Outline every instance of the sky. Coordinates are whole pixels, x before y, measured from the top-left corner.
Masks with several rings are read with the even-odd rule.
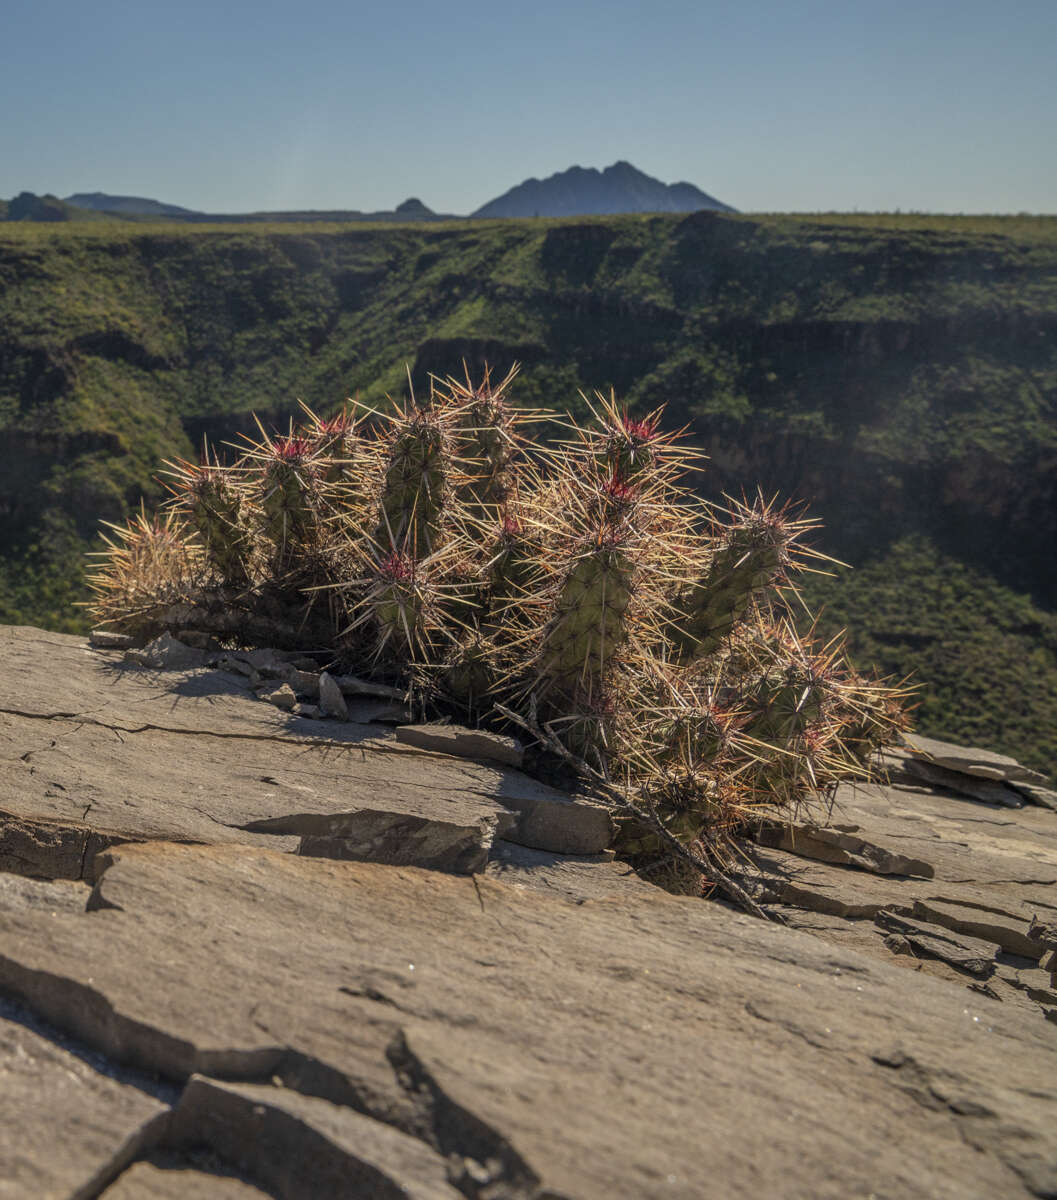
[[[145,196],[209,212],[296,209],[390,209],[414,195],[435,211],[466,214],[530,176],[544,177],[575,164],[602,168],[621,158],[666,182],[687,180],[742,211],[1057,212],[1057,0],[739,0],[650,0],[394,3],[153,0],[3,0],[0,4],[0,194],[95,191]]]

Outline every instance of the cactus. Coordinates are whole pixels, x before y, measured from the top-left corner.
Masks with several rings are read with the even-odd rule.
[[[207,460],[198,466],[179,461],[173,465],[172,473],[178,481],[175,495],[177,508],[186,514],[189,524],[197,533],[203,545],[208,563],[222,584],[240,587],[249,582],[248,563],[251,552],[251,541],[245,520],[243,496],[230,471]]]
[[[591,400],[592,424],[565,423],[565,440],[543,448],[527,443],[506,397],[513,371],[498,386],[435,380],[428,404],[368,422],[357,407],[327,421],[310,412],[302,429],[252,444],[231,467],[178,465],[174,510],[159,524],[142,517],[111,541],[106,564],[96,577],[96,613],[103,622],[140,633],[188,626],[190,612],[204,630],[229,641],[264,637],[297,644],[309,636],[345,665],[378,673],[439,713],[501,727],[512,721],[537,733],[543,750],[582,767],[600,786],[630,798],[621,810],[618,850],[685,891],[702,883],[671,848],[677,845],[718,864],[723,847],[760,804],[788,804],[869,770],[870,758],[903,726],[905,691],[854,674],[839,643],[819,648],[795,632],[784,598],[812,552],[802,543],[813,524],[760,497],[720,509],[698,500],[685,481],[699,456],[661,429],[661,410],[634,418],[610,396]]]

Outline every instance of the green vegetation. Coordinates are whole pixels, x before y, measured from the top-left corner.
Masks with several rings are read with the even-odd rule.
[[[668,423],[690,423],[693,438],[711,457],[701,487],[715,495],[758,479],[766,491],[803,499],[826,526],[818,546],[870,572],[888,570],[908,619],[916,619],[939,566],[973,581],[928,614],[936,632],[927,661],[874,634],[888,617],[865,584],[827,584],[817,597],[851,626],[854,642],[886,671],[913,666],[931,688],[921,709],[923,730],[973,736],[1053,771],[1051,690],[1057,674],[1052,644],[1014,613],[1031,610],[1046,627],[1057,599],[1057,217],[748,216],[700,215],[418,224],[198,226],[110,221],[0,224],[0,619],[84,627],[72,605],[80,553],[96,539],[99,519],[120,520],[144,497],[152,505],[163,495],[154,477],[161,459],[252,431],[251,411],[282,427],[301,398],[325,413],[356,392],[371,403],[406,394],[405,363],[421,395],[430,376],[523,363],[517,398],[530,407],[577,408],[576,391],[612,388],[638,411],[669,403]],[[1008,696],[1039,696],[1016,722],[1009,715]],[[978,614],[971,639],[959,621]]]

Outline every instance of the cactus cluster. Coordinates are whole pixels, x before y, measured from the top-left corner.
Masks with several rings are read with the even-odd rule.
[[[353,405],[329,421],[307,411],[302,427],[247,445],[230,465],[171,463],[172,500],[162,521],[139,516],[112,541],[95,584],[95,616],[104,624],[143,635],[191,628],[228,642],[261,643],[322,652],[343,666],[401,685],[421,706],[480,723],[520,725],[566,762],[578,764],[611,795],[625,795],[618,843],[626,855],[685,877],[686,859],[674,869],[671,848],[688,847],[700,865],[763,804],[788,804],[868,772],[871,756],[904,725],[900,689],[855,674],[837,643],[822,647],[794,628],[795,576],[815,556],[803,539],[815,526],[760,496],[721,507],[701,501],[686,483],[699,457],[661,429],[661,411],[634,419],[610,397],[595,397],[590,424],[561,421],[562,437],[543,446],[524,437],[527,414],[508,403],[513,371],[502,382],[434,381],[428,400],[382,414]]]

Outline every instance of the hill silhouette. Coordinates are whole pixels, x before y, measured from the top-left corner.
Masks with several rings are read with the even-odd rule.
[[[735,210],[689,183],[683,182],[668,185],[642,172],[626,161],[619,161],[603,170],[575,166],[542,180],[530,178],[487,203],[473,213],[473,217],[554,217],[654,212],[687,212],[706,210],[731,212]]]

